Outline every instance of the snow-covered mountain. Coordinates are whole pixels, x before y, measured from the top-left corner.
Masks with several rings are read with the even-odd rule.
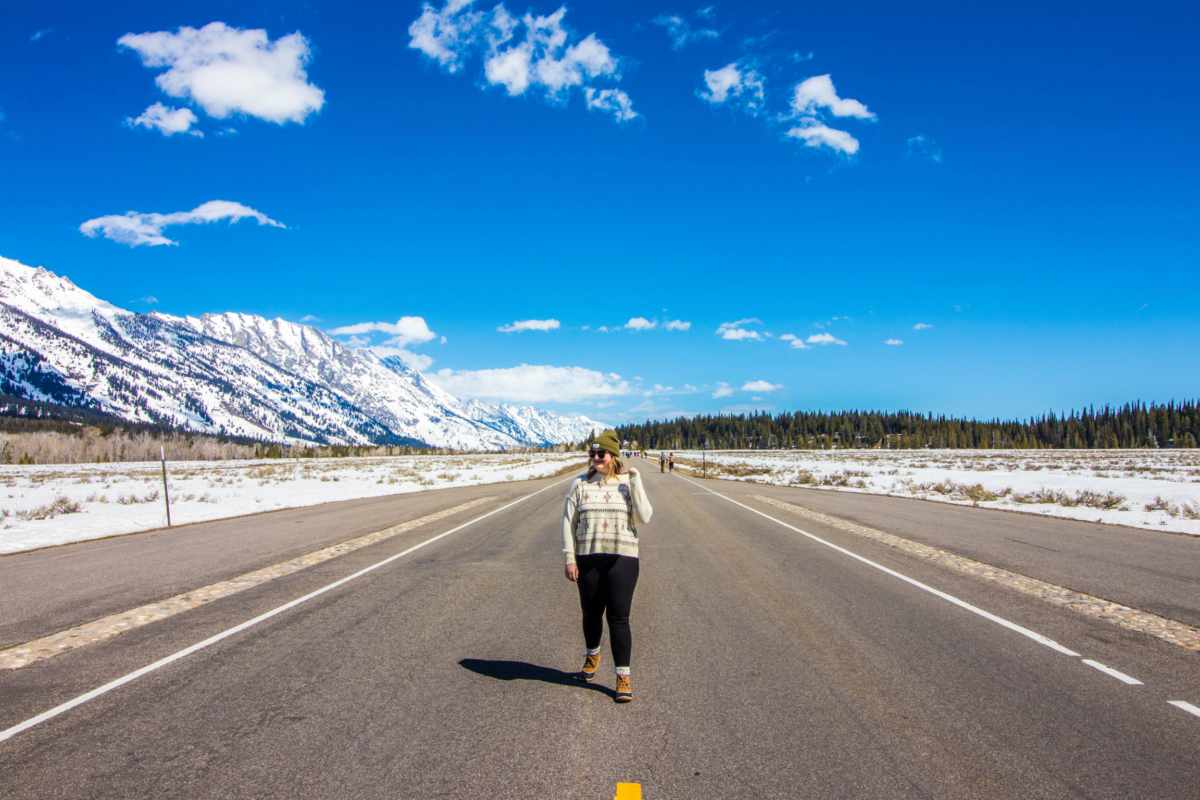
[[[94,408],[133,420],[185,426],[197,431],[338,444],[407,443],[461,449],[488,449],[578,441],[606,426],[585,417],[565,417],[533,408],[459,401],[398,360],[343,346],[313,327],[233,313],[182,318],[156,313],[142,316],[104,302],[52,272],[0,258],[0,392],[41,401]]]

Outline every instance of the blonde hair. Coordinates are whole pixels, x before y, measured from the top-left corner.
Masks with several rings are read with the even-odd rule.
[[[609,472],[607,477],[614,478],[619,475],[627,473],[627,469],[623,461],[618,455],[611,454],[611,459]],[[594,466],[590,466],[586,478],[589,480],[598,472]]]

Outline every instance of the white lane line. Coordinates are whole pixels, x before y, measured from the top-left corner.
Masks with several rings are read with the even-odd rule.
[[[1125,674],[1090,659],[1083,659],[1082,662],[1131,686],[1140,686],[1145,684]]]
[[[1077,658],[1081,655],[1044,636],[977,607],[868,559],[784,522],[724,495],[709,491],[732,503],[841,553],[943,599],[962,608],[985,618],[1065,655]],[[705,490],[707,488],[687,478],[682,478]]]
[[[1171,700],[1173,701],[1167,701],[1172,705],[1199,717],[1200,717],[1200,708],[1184,701]]]
[[[520,503],[568,480],[573,480],[576,476],[571,476],[476,518],[350,575],[247,621],[110,682],[8,729],[0,732],[1,742],[104,694],[240,632],[390,563],[426,546]]]

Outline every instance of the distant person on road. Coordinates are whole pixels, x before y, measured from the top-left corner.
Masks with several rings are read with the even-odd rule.
[[[673,453],[671,453],[668,458],[668,468],[670,473],[673,473],[674,464],[675,462],[675,458]]]
[[[660,452],[660,473],[666,473],[666,452]]]
[[[639,570],[637,523],[649,523],[653,510],[646,496],[637,470],[625,466],[619,456],[620,450],[616,432],[608,429],[590,443],[588,475],[573,482],[566,499],[562,528],[562,546],[566,561],[565,572],[567,579],[577,584],[582,610],[586,655],[579,679],[588,682],[593,680],[600,661],[600,646],[603,629],[603,616],[607,618],[616,678],[615,702],[631,702],[630,664],[632,644],[629,617]]]

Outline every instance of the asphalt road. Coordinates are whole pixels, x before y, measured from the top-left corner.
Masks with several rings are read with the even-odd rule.
[[[1167,703],[1177,699],[1200,706],[1200,655],[811,522],[749,498],[767,494],[1004,566],[1102,596],[1119,591],[1184,616],[1195,611],[1195,540],[922,503],[817,493],[661,475],[643,468],[655,516],[642,530],[642,570],[634,605],[633,704],[616,706],[608,645],[596,685],[571,680],[583,657],[575,588],[563,578],[558,542],[564,483],[545,480],[322,506],[0,558],[0,646],[7,646],[487,495],[496,500],[388,540],[100,643],[0,676],[0,731],[545,487],[547,491],[0,742],[0,796],[18,798],[426,798],[612,798],[618,781],[640,783],[644,798],[1195,798],[1200,792],[1200,718]],[[926,589],[940,591],[1145,683],[1134,687]],[[916,585],[732,503],[761,511],[920,584]],[[1056,555],[1035,556],[1008,539],[1055,545]]]

